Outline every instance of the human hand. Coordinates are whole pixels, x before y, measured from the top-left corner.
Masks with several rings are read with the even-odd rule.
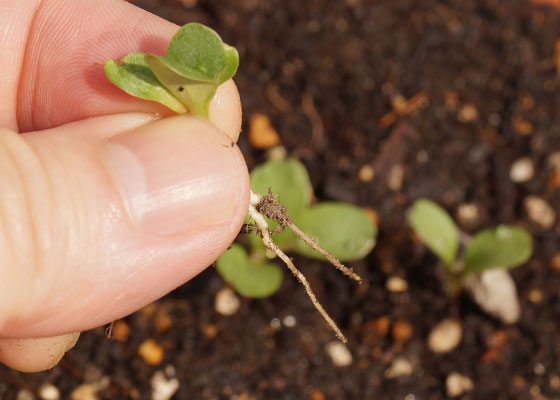
[[[129,314],[184,283],[213,262],[233,241],[247,213],[249,188],[248,174],[242,155],[233,143],[237,140],[241,123],[240,99],[234,83],[230,80],[220,87],[210,107],[210,122],[191,116],[175,116],[159,120],[154,115],[170,115],[162,106],[130,97],[108,82],[103,71],[103,61],[137,51],[162,53],[178,27],[122,1],[106,0],[32,0],[21,2],[6,2],[0,10],[3,29],[0,62],[2,96],[0,102],[0,361],[20,371],[36,371],[52,367],[75,342],[79,332],[99,326]]]

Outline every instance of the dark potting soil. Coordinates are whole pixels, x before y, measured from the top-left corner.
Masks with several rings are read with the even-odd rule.
[[[156,370],[173,375],[180,384],[174,399],[380,399],[447,399],[446,378],[454,371],[472,379],[473,387],[461,399],[560,399],[560,223],[545,229],[529,218],[523,203],[528,195],[538,196],[560,211],[560,172],[552,167],[560,146],[560,84],[554,48],[560,36],[560,15],[550,7],[532,5],[528,0],[382,0],[209,0],[191,1],[139,0],[134,3],[180,25],[195,20],[215,28],[225,41],[239,49],[241,64],[236,80],[241,94],[247,128],[248,117],[257,112],[269,116],[289,156],[298,158],[308,167],[317,199],[347,201],[377,211],[380,230],[377,247],[366,259],[351,264],[367,282],[358,287],[325,263],[294,257],[327,310],[347,335],[353,359],[348,367],[335,367],[325,349],[335,338],[298,283],[287,274],[280,292],[264,300],[243,299],[239,312],[227,318],[214,310],[214,296],[225,285],[213,267],[148,308],[123,319],[131,332],[123,342],[106,340],[103,327],[83,334],[75,349],[53,370],[37,374],[20,374],[0,366],[0,399],[14,399],[23,388],[36,393],[43,383],[53,383],[66,399],[83,382],[95,383],[107,376],[96,396],[102,399],[149,399]],[[535,238],[535,253],[527,264],[512,271],[521,301],[521,322],[508,327],[479,310],[466,296],[450,300],[443,287],[442,267],[434,256],[415,240],[406,221],[406,210],[417,197],[430,197],[455,215],[464,203],[475,205],[480,215],[461,227],[470,233],[487,226],[505,223],[526,227]],[[430,352],[425,340],[433,327],[444,318],[460,318],[464,335],[459,346],[447,355]],[[150,337],[165,351],[161,365],[151,367],[138,354],[138,346]],[[513,161],[527,156],[537,172],[525,183],[514,183],[509,176]],[[244,136],[239,141],[250,169],[265,159],[265,152],[254,150]],[[391,378],[387,371],[398,357],[407,360],[412,369],[405,376]],[[389,276],[401,276],[409,285],[403,293],[392,293],[384,287]],[[376,171],[373,180],[360,179],[360,169],[367,164]],[[287,315],[296,324],[292,328],[281,324]],[[408,328],[409,334],[398,334],[404,325]]]

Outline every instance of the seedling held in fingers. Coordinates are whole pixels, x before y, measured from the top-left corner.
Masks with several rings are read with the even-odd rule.
[[[218,34],[209,28],[197,23],[191,23],[182,27],[172,39],[164,56],[134,52],[119,60],[107,60],[104,67],[105,72],[110,81],[130,95],[160,103],[177,113],[192,113],[208,118],[210,103],[220,85],[234,76],[240,63],[236,49],[223,43]],[[306,180],[296,206],[288,203],[289,216],[285,208],[268,189],[276,184],[273,180],[267,182],[267,188],[259,187],[262,195],[252,192],[248,215],[255,225],[261,243],[280,258],[303,285],[313,304],[333,329],[341,340],[346,341],[342,333],[317,300],[305,277],[294,265],[291,259],[285,254],[280,245],[290,244],[296,252],[305,253],[310,256],[325,258],[344,274],[359,282],[361,278],[340,262],[336,255],[343,259],[361,258],[370,251],[374,243],[375,227],[360,211],[348,205],[325,205],[326,209],[310,207],[311,189],[306,172],[301,164],[294,162],[289,168],[303,170],[300,178]],[[242,294],[252,297],[264,297],[278,290],[282,280],[282,273],[275,264],[250,259],[240,245],[234,245],[217,262],[218,269],[224,278]],[[336,239],[326,238],[325,234],[330,228],[318,222],[334,212],[337,226],[345,220],[358,223],[359,245],[352,244],[348,238],[342,238],[343,246],[335,246]],[[287,231],[278,235],[278,243],[272,240],[272,233],[277,231],[276,226]],[[301,221],[305,224],[303,230],[297,227],[294,222],[301,212]],[[295,241],[296,236],[314,250],[303,250],[307,246]],[[316,238],[305,235],[306,225]],[[323,242],[333,249],[330,253],[322,247]]]

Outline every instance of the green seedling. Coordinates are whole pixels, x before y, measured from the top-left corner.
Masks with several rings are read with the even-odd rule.
[[[484,229],[476,233],[473,237],[461,232],[451,217],[442,207],[427,199],[420,199],[415,201],[409,215],[409,221],[416,234],[423,243],[443,261],[452,283],[451,287],[453,292],[457,292],[462,286],[464,279],[469,275],[478,274],[491,269],[508,269],[522,265],[529,259],[532,253],[532,240],[530,234],[521,228],[505,225]],[[461,249],[463,257],[457,257]]]
[[[291,171],[304,181],[293,180],[283,175],[268,171],[265,165],[260,172],[256,169],[252,177],[252,189],[248,217],[254,224],[262,245],[282,259],[305,288],[314,305],[342,341],[346,342],[345,337],[317,300],[305,277],[294,265],[282,248],[326,259],[347,276],[359,282],[361,278],[340,262],[336,255],[343,260],[362,257],[373,248],[375,228],[360,217],[360,212],[348,205],[329,204],[309,207],[311,199],[311,186],[304,168],[296,162],[288,162],[289,166],[280,167]],[[172,39],[164,56],[134,52],[119,60],[107,60],[104,66],[105,72],[110,81],[128,94],[142,99],[159,102],[176,113],[192,113],[208,118],[210,103],[220,85],[233,77],[238,68],[239,58],[237,51],[223,42],[216,32],[201,24],[191,23],[182,27]],[[218,261],[218,268],[227,281],[242,294],[253,297],[264,297],[277,290],[282,280],[282,275],[277,266],[247,255],[243,248],[235,245]],[[297,196],[283,196],[282,191],[288,191],[286,183],[300,188]],[[300,219],[315,238],[307,235],[293,222]],[[272,240],[272,234],[283,229],[287,232],[278,236],[278,243]],[[302,241],[314,250],[302,250],[305,246],[297,241]],[[277,193],[286,206],[282,205],[272,193]],[[323,245],[332,249],[335,255],[324,249]],[[342,228],[349,236],[341,236]],[[349,234],[353,232],[359,232],[354,236]],[[326,234],[332,228],[331,235]]]
[[[270,189],[279,203],[283,204],[291,218],[304,231],[329,254],[323,254],[292,231],[287,229],[274,235],[274,242],[285,253],[291,252],[317,259],[327,259],[336,265],[341,261],[350,261],[362,258],[368,254],[374,246],[377,230],[375,225],[360,208],[344,203],[328,202],[311,205],[312,195],[312,188],[306,168],[295,159],[269,161],[255,168],[251,174],[251,185],[253,192],[265,191]],[[279,289],[282,277],[269,261],[266,252],[266,248],[259,233],[248,233],[249,249],[248,254],[238,245],[222,255],[216,262],[217,269],[225,280],[231,284],[239,293],[249,297],[262,297],[271,295]],[[278,229],[277,223],[267,218],[266,221],[270,229]],[[354,274],[349,274],[352,278],[357,279]],[[256,272],[252,276],[249,271]]]

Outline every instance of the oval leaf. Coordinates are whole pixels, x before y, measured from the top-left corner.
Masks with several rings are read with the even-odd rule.
[[[465,250],[465,273],[479,272],[490,269],[499,268],[512,268],[520,265],[526,262],[530,257],[532,253],[532,240],[530,234],[523,229],[505,225],[501,225],[495,228],[488,228],[476,234]]]
[[[237,244],[233,244],[231,248],[220,256],[216,262],[216,267],[220,274],[226,282],[230,283],[238,293],[247,297],[256,298],[260,298],[269,296],[273,294],[280,288],[283,278],[283,274],[280,267],[271,263],[262,263],[252,262],[248,257],[243,247]]]
[[[455,223],[446,211],[441,207],[432,201],[425,199],[419,199],[414,202],[409,217],[409,221],[415,232],[426,246],[438,256],[446,265],[448,269],[452,269],[453,264],[455,260],[457,251],[459,244],[459,231]]]
[[[140,52],[128,54],[124,59],[116,61],[111,59],[106,62],[104,66],[105,73],[110,81],[125,92],[133,96],[147,100],[158,102],[178,113],[184,113],[187,109],[180,101],[161,84],[146,63],[144,58],[145,54]]]
[[[301,162],[293,159],[279,160],[269,161],[253,169],[251,173],[251,188],[255,193],[266,194],[269,189],[276,195],[279,202],[286,207],[288,215],[297,222],[299,215],[306,206],[310,203],[312,195],[312,186],[307,171]],[[293,241],[296,236],[288,229],[280,233],[274,235],[274,240],[282,249],[287,249]],[[259,235],[251,234],[251,245],[261,250],[264,246]],[[277,224],[267,219],[272,230]]]
[[[362,258],[370,252],[375,244],[375,237],[377,233],[377,228],[373,221],[359,207],[342,203],[322,203],[302,211],[296,224],[309,236],[315,238],[320,245],[341,261],[348,261]],[[312,258],[323,259],[316,251],[306,245],[303,241],[298,239],[294,249],[298,253]]]

